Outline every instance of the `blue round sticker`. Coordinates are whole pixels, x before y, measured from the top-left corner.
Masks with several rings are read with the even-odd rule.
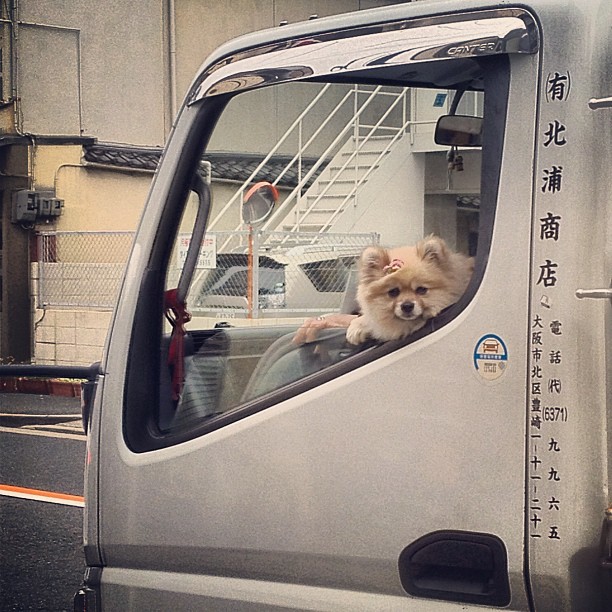
[[[500,337],[494,334],[487,334],[479,339],[476,345],[473,356],[475,369],[481,377],[487,380],[494,380],[500,377],[505,372],[508,361],[508,353],[506,345]]]

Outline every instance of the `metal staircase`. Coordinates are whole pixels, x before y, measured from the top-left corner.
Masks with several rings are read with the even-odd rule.
[[[335,223],[349,208],[357,205],[360,191],[410,125],[408,91],[382,87],[354,86],[349,89],[331,112],[325,106],[330,83],[322,88],[291,126],[286,131],[275,147],[271,150],[210,223],[207,231],[213,231],[222,225],[222,217],[237,206],[248,187],[288,140],[302,134],[305,121],[326,117],[311,136],[304,142],[274,181],[275,186],[290,172],[297,173],[299,180],[274,213],[260,229],[262,236],[267,232],[277,232],[274,242],[279,240],[278,233],[282,231],[289,234],[282,242],[292,242],[291,235],[307,233],[322,233],[332,231]],[[317,147],[317,141],[328,142],[331,124],[335,135],[333,140],[318,157],[317,163],[303,164],[309,151]],[[229,238],[219,251],[240,248]],[[339,130],[338,125],[340,117],[348,117]],[[244,228],[238,224],[236,232]]]
[[[341,216],[348,207],[357,205],[360,190],[374,174],[390,151],[395,141],[394,137],[389,135],[367,137],[351,137],[303,196],[299,198],[294,208],[282,222],[280,230],[290,232],[322,232],[331,231],[335,220]]]

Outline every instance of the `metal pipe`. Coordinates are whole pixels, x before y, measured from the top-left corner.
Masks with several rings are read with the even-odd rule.
[[[0,378],[16,376],[37,377],[68,378],[88,380],[94,380],[101,373],[100,362],[86,366],[53,365],[23,364],[4,364],[0,365]]]
[[[169,74],[170,106],[170,125],[172,125],[177,112],[177,106],[176,101],[177,95],[176,72],[176,37],[175,0],[168,0],[168,30]]]

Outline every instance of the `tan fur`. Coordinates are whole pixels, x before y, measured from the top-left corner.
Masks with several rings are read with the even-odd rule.
[[[347,331],[347,340],[353,344],[359,344],[370,338],[380,341],[385,341],[403,338],[423,327],[427,321],[458,300],[466,289],[473,272],[473,259],[462,254],[451,251],[441,238],[431,234],[415,245],[388,250],[378,246],[365,248],[359,263],[359,281],[357,296],[362,315],[352,321]],[[402,268],[390,273],[383,269],[395,258],[403,262]]]

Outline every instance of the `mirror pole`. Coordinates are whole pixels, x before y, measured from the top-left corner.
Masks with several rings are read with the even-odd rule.
[[[254,302],[254,271],[253,267],[254,261],[253,227],[250,223],[249,223],[248,228],[248,246],[247,269],[247,298],[248,308],[247,319],[253,319]]]

